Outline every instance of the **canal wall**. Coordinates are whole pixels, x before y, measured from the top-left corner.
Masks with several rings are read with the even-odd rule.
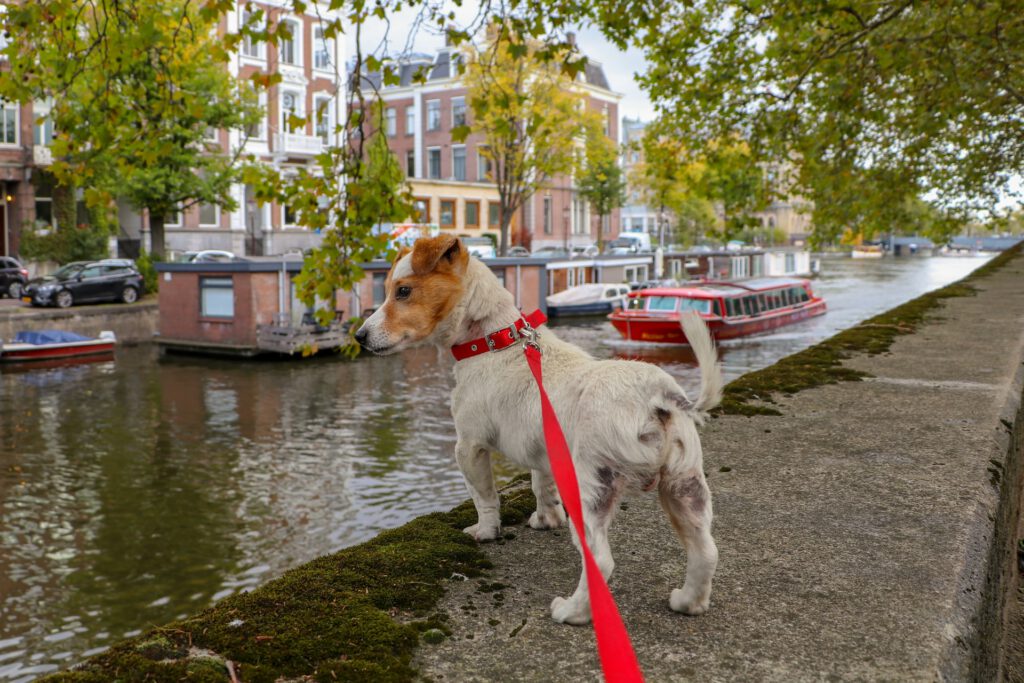
[[[1017,552],[1022,440],[1021,394],[1024,387],[1024,262],[1018,249],[995,260],[965,281],[919,298],[729,385],[724,408],[703,430],[706,474],[713,493],[720,561],[709,613],[689,618],[668,610],[668,593],[682,583],[686,558],[652,494],[625,500],[609,536],[617,564],[611,586],[648,680],[1019,680],[1017,645],[1003,624],[1019,617]],[[580,565],[566,530],[534,531],[523,524],[533,504],[528,484],[518,480],[503,491],[504,536],[496,543],[478,546],[458,530],[476,520],[469,503],[449,513],[427,515],[364,544],[304,565],[250,593],[230,597],[209,610],[126,641],[60,678],[67,680],[181,679],[268,681],[286,679],[477,681],[597,680],[601,677],[591,628],[554,624],[547,612],[552,597],[573,591]]]
[[[147,297],[133,304],[112,304],[75,306],[67,309],[18,306],[0,306],[0,339],[11,339],[19,331],[62,330],[94,337],[104,330],[114,331],[119,343],[132,344],[151,342],[158,325],[158,305],[156,297]]]

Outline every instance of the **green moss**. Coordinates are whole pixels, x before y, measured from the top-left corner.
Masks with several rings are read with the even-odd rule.
[[[311,677],[318,681],[409,681],[416,676],[410,662],[421,632],[449,633],[446,614],[433,614],[423,621],[399,620],[396,616],[428,616],[453,575],[478,576],[491,565],[479,546],[461,530],[477,521],[471,504],[463,504],[450,512],[427,515],[394,530],[387,531],[368,542],[307,563],[252,592],[232,596],[196,616],[144,633],[88,660],[77,670],[54,675],[44,680],[79,683],[106,681],[224,681],[229,660],[242,681],[253,683],[272,682],[281,677]],[[531,490],[520,484],[502,493],[503,524],[523,522],[536,506]]]
[[[917,298],[844,331],[814,346],[782,359],[771,366],[742,376],[731,382],[724,388],[722,405],[713,414],[754,415],[782,415],[773,405],[778,394],[791,395],[808,388],[845,381],[859,381],[870,374],[844,367],[842,361],[859,353],[878,354],[888,351],[897,337],[915,332],[925,321],[935,319],[935,313],[945,299],[976,295],[973,284],[1001,268],[1020,253],[1022,247],[1018,245],[998,256],[962,280]]]

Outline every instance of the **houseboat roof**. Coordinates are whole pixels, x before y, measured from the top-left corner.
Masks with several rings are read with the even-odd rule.
[[[796,286],[804,287],[808,281],[802,278],[760,278],[751,280],[746,280],[741,283],[696,282],[688,286],[648,288],[635,293],[634,296],[676,296],[694,298],[712,298],[736,296],[740,296],[754,292],[760,292]]]

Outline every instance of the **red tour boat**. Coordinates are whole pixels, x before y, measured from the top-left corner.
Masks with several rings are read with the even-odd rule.
[[[113,332],[102,331],[99,338],[92,338],[68,332],[53,330],[41,331],[19,332],[13,341],[0,343],[0,362],[38,361],[113,353],[116,340]]]
[[[730,339],[770,331],[826,312],[825,300],[813,294],[808,280],[793,278],[765,278],[742,282],[701,282],[691,286],[652,288],[630,293],[626,307],[607,316],[612,324],[626,340],[665,343],[688,343],[680,327],[680,313],[691,310],[699,311],[715,340]]]

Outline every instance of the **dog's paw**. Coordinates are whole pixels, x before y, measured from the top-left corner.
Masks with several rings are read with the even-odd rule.
[[[589,604],[560,597],[555,597],[552,602],[550,608],[552,617],[556,622],[577,625],[585,625],[591,622],[591,617]]]
[[[698,599],[684,589],[675,589],[671,592],[669,604],[672,610],[681,613],[692,616],[697,616],[705,613],[709,608],[710,602],[710,598]]]
[[[469,535],[479,542],[493,541],[499,537],[500,533],[500,525],[486,525],[483,527],[478,523],[464,529],[464,533]]]
[[[532,513],[529,519],[528,523],[531,528],[539,530],[553,529],[558,528],[564,525],[566,521],[566,516],[563,508],[559,505],[547,510],[542,514],[538,509]]]

